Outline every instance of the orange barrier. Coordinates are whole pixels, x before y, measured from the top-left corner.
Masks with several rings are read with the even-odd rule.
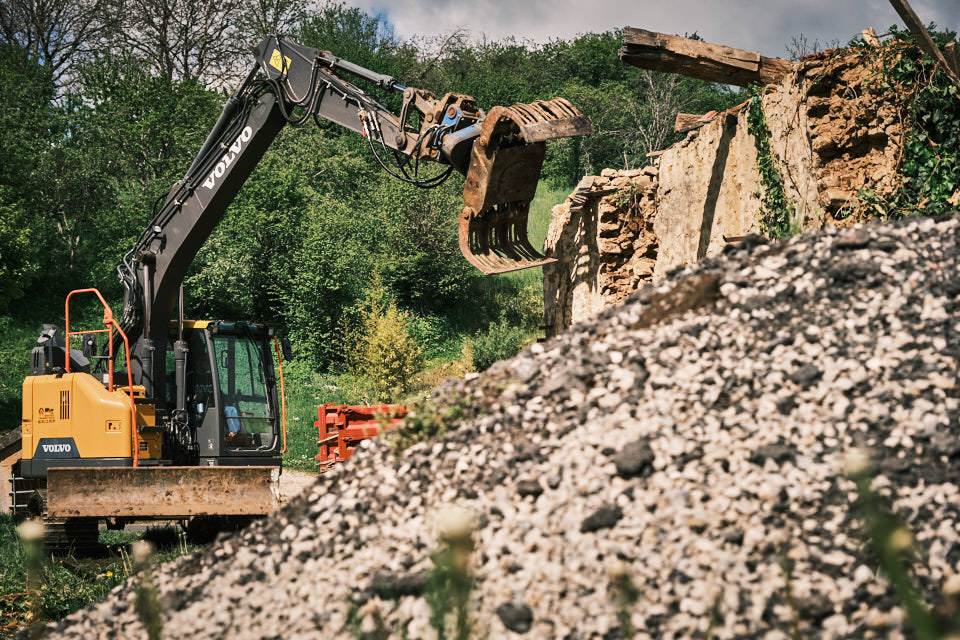
[[[279,340],[274,336],[274,348],[279,368],[279,376],[281,403],[281,426],[282,442],[281,455],[287,452],[287,417],[283,363],[283,356]]]
[[[373,438],[385,431],[397,427],[407,414],[407,407],[387,404],[361,406],[339,405],[328,403],[318,407],[317,418],[314,425],[318,430],[318,453],[316,457],[321,471],[325,471],[335,464],[348,460],[352,455],[356,447],[361,441]]]

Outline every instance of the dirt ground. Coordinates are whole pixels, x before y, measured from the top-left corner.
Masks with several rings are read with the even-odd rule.
[[[280,496],[281,504],[284,504],[297,495],[316,480],[318,474],[301,471],[288,469],[284,469],[280,476]]]

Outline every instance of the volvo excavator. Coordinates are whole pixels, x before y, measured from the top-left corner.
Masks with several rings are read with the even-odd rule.
[[[527,239],[527,216],[544,161],[545,143],[551,139],[590,134],[590,122],[563,98],[482,110],[470,96],[450,92],[441,97],[286,38],[268,35],[254,50],[255,62],[238,91],[229,100],[186,173],[155,206],[151,221],[117,268],[125,292],[122,313],[118,318],[97,289],[80,289],[67,295],[63,330],[46,324],[31,355],[31,370],[23,385],[20,456],[11,481],[14,513],[45,517],[51,546],[94,544],[100,521],[119,526],[134,519],[248,518],[268,514],[276,505],[275,483],[285,442],[285,408],[281,357],[287,350],[268,325],[241,321],[192,321],[184,319],[183,279],[192,261],[278,133],[288,125],[328,121],[360,134],[377,164],[395,178],[422,188],[437,187],[455,171],[464,175],[464,206],[458,217],[460,248],[467,260],[487,275],[536,266],[549,262]],[[81,297],[94,297],[103,310],[103,327],[82,329],[71,325],[71,304]],[[400,95],[397,116],[372,95],[373,90]],[[353,82],[369,85],[366,92]]]

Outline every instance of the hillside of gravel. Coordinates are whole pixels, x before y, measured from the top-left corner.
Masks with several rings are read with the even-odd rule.
[[[442,388],[416,423],[446,427],[440,438],[411,446],[400,455],[385,441],[372,444],[270,519],[157,572],[167,638],[279,638],[388,637],[371,632],[379,618],[396,638],[432,638],[426,583],[437,544],[436,518],[455,504],[475,515],[472,605],[475,638],[625,638],[631,625],[637,638],[748,637],[899,638],[906,616],[861,537],[861,524],[851,512],[855,486],[842,475],[843,458],[855,447],[872,450],[878,474],[873,483],[914,532],[914,577],[928,603],[939,600],[946,580],[960,572],[958,464],[960,460],[960,400],[957,387],[960,350],[960,222],[923,219],[897,225],[857,227],[768,244],[757,238],[638,292],[621,305],[480,375]],[[131,586],[122,586],[105,601],[61,621],[52,638],[143,637]],[[636,601],[623,617],[614,584],[636,586]]]

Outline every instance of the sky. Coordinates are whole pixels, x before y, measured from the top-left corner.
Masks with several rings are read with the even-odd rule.
[[[681,34],[697,32],[706,40],[776,56],[786,54],[785,46],[793,36],[804,33],[810,42],[817,40],[826,43],[837,40],[844,44],[867,27],[873,26],[882,35],[891,24],[901,24],[888,0],[506,0],[346,0],[350,4],[372,13],[379,13],[392,23],[398,37],[443,35],[463,27],[476,37],[486,36],[495,39],[507,36],[540,42],[555,38],[569,38],[580,33],[632,26],[660,32]],[[960,31],[960,0],[911,0],[911,4],[923,20]]]

